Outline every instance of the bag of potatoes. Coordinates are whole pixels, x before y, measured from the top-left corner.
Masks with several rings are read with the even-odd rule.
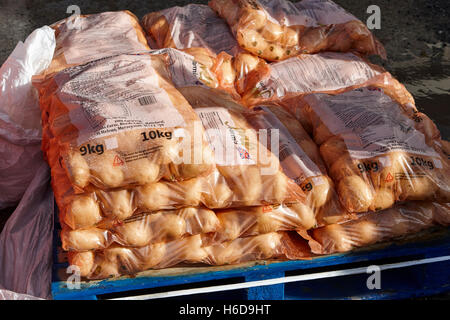
[[[352,221],[341,224],[334,224],[311,230],[308,234],[302,234],[309,242],[312,252],[316,254],[329,254],[339,252],[346,252],[359,247],[367,246],[372,244],[410,235],[412,236],[417,233],[438,224],[447,226],[450,222],[450,210],[449,203],[444,204],[415,201],[413,202],[408,202],[380,212],[372,212],[364,214],[357,220]]]
[[[156,243],[140,248],[130,248],[116,245],[103,250],[79,252],[73,251],[68,254],[69,264],[78,267],[82,277],[90,279],[101,279],[140,272],[149,269],[159,269],[171,267],[183,263],[197,264],[201,263],[215,265],[233,264],[263,259],[295,259],[308,258],[310,255],[307,243],[295,235],[281,232],[277,233],[273,232],[267,234],[251,237],[235,239],[235,240],[209,246],[205,246],[202,235],[191,236],[165,243]]]
[[[39,90],[44,130],[48,130],[49,139],[42,143],[45,152],[50,143],[56,145],[59,153],[60,159],[77,193],[84,191],[90,186],[104,189],[147,184],[164,178],[168,180],[184,180],[208,174],[214,169],[213,154],[204,138],[204,131],[198,117],[189,104],[165,77],[167,55],[120,55],[93,61],[83,65],[69,68],[35,83]]]
[[[174,7],[147,14],[142,18],[141,23],[149,38],[153,39],[156,44],[155,48],[173,48],[178,49],[194,57],[196,61],[215,73],[221,88],[225,88],[228,92],[233,93],[231,89],[235,81],[237,90],[241,95],[245,90],[247,80],[253,76],[260,75],[263,70],[267,69],[267,64],[264,60],[242,50],[235,39],[225,21],[216,15],[214,11],[206,5],[196,4],[190,4],[183,7]],[[211,87],[214,82],[203,78],[201,82]],[[253,70],[258,69],[258,74]]]
[[[214,189],[213,195],[224,194],[220,189],[226,190],[227,185],[232,192],[231,199],[234,207],[238,207],[291,202],[304,202],[305,197],[304,193],[298,185],[286,176],[281,167],[279,159],[259,140],[257,132],[248,121],[244,115],[249,111],[241,105],[232,100],[230,96],[208,88],[199,87],[179,88],[179,90],[195,109],[205,128],[206,135],[211,147],[214,151],[216,168],[218,172],[217,181],[211,183]],[[212,199],[211,204],[204,204],[208,207],[218,208],[214,204],[216,199]]]
[[[286,203],[288,204],[250,207],[231,209],[217,210],[216,215],[220,222],[220,227],[216,231],[211,233],[204,237],[206,243],[213,244],[229,241],[239,238],[260,235],[272,232],[295,230],[303,229],[307,230],[316,226],[315,214],[309,207],[302,203]]]
[[[152,38],[158,47],[155,48],[173,48],[177,49],[200,48],[205,48],[215,54],[225,52],[232,56],[236,54],[241,50],[225,21],[218,16],[211,8],[206,5],[198,4],[189,4],[182,7],[177,6],[169,8],[156,12],[148,13],[141,19],[141,23],[148,36]]]
[[[74,15],[55,23],[51,27],[55,30],[56,44],[55,53],[52,62],[44,74],[51,74],[72,66],[79,65],[102,58],[114,55],[126,53],[135,53],[147,51],[150,49],[147,43],[144,31],[141,27],[138,20],[135,15],[128,11],[118,11],[116,12],[106,12],[97,14],[85,15]]]
[[[167,48],[154,51],[151,51],[151,54],[160,54],[167,55],[167,72],[164,76],[171,80],[173,84],[176,88],[180,88],[194,86],[204,86],[222,90],[229,93],[235,99],[241,99],[236,91],[235,86],[236,76],[234,66],[233,57],[224,52],[217,54],[213,53],[206,48],[192,48],[181,50]]]
[[[307,95],[303,99],[306,106],[304,113],[311,125],[314,140],[320,147],[320,152],[328,168],[329,175],[334,181],[342,204],[351,212],[365,212],[371,210],[381,210],[391,207],[396,201],[413,200],[427,200],[447,203],[450,199],[450,162],[435,146],[434,139],[438,139],[439,133],[430,119],[421,113],[408,114],[409,109],[405,109],[378,88],[369,87],[357,89],[336,95],[320,94]]]
[[[177,210],[168,210],[151,213],[146,213],[134,216],[123,221],[103,221],[95,227],[71,230],[69,227],[63,227],[61,234],[62,246],[63,250],[80,251],[97,250],[110,247],[114,243],[127,247],[142,247],[153,243],[166,242],[192,235],[214,232],[220,229],[220,222],[213,211],[205,208],[196,208],[190,207]]]
[[[355,51],[368,55],[377,54],[385,58],[386,54],[384,48],[375,38],[363,23],[330,0],[305,0],[295,3],[284,0],[211,0],[209,4],[211,8],[228,23],[240,46],[244,49],[258,56],[270,61],[276,61],[283,60],[301,53],[316,53],[322,51],[338,51],[342,52]]]
[[[274,104],[267,104],[253,108],[252,111],[247,113],[246,118],[256,130],[259,130],[259,140],[267,141],[265,143],[273,153],[277,155],[284,172],[288,177],[302,188],[306,196],[305,205],[309,207],[314,213],[317,225],[329,224],[351,219],[355,218],[355,214],[348,213],[340,203],[332,181],[328,175],[326,167],[320,155],[318,147],[305,131],[300,123],[286,111],[278,105]],[[278,135],[278,143],[276,146],[269,143],[271,133]]]
[[[242,102],[247,106],[251,106],[272,101],[285,103],[288,107],[292,104],[291,100],[305,94],[318,92],[325,93],[337,93],[347,91],[359,87],[371,85],[380,87],[390,96],[401,104],[414,104],[414,100],[410,93],[389,73],[381,67],[370,63],[353,53],[325,52],[311,55],[299,55],[280,62],[271,63],[268,70],[264,67],[258,67],[247,78],[245,92],[242,96]]]

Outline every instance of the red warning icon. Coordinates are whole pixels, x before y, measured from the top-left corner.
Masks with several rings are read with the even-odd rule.
[[[113,161],[113,166],[122,166],[124,163],[125,162],[121,159],[120,158],[118,155],[116,155]]]
[[[388,172],[388,174],[385,179],[385,182],[392,182],[393,181],[393,177],[390,172],[389,174]]]

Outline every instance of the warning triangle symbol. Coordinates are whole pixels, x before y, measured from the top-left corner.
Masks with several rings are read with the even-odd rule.
[[[385,179],[385,182],[389,182],[393,181],[393,175],[392,177],[391,173],[388,173],[388,174]]]
[[[116,155],[113,161],[113,166],[122,166],[124,163],[125,162],[121,159],[120,158],[118,155]]]

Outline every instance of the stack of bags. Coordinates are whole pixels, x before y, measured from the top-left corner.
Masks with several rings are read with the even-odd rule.
[[[184,263],[228,264],[261,259],[295,259],[341,251],[418,231],[432,225],[449,223],[449,148],[430,119],[416,109],[412,97],[401,84],[382,68],[368,63],[362,55],[384,53],[384,49],[361,22],[329,0],[305,0],[295,4],[282,0],[248,1],[240,0],[214,1],[208,6],[192,4],[147,14],[140,23],[130,12],[112,12],[66,19],[51,26],[56,30],[57,49],[51,66],[33,82],[39,91],[43,128],[43,149],[52,170],[52,183],[60,213],[62,247],[69,252],[69,262],[79,267],[83,277],[94,279],[134,273],[151,268],[165,268]]]

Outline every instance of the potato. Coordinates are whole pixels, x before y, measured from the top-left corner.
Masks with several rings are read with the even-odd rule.
[[[349,251],[353,249],[353,242],[348,235],[346,229],[342,225],[338,224],[332,224],[324,227],[313,230],[313,238],[322,245],[324,252],[328,253],[339,252],[345,252]]]
[[[231,242],[226,242],[226,243],[213,246],[208,248],[213,250],[211,254],[212,258],[212,263],[216,265],[221,265],[230,264],[238,262],[241,257],[243,256],[243,252],[242,248],[239,244]]]
[[[233,66],[232,60],[231,58],[229,59],[224,59],[221,65],[220,66],[220,71],[217,71],[220,73],[221,77],[220,76],[220,81],[223,86],[234,86],[234,84],[236,77],[236,71]]]
[[[107,151],[101,155],[96,157],[95,163],[91,165],[91,170],[92,174],[95,178],[99,180],[99,183],[109,188],[113,188],[121,186],[123,184],[125,176],[123,170],[122,172],[123,165],[116,165],[115,160],[119,155],[111,151]]]
[[[366,220],[362,219],[363,220],[358,220],[350,225],[345,226],[348,234],[355,246],[362,246],[370,244],[377,242],[380,238],[379,234],[379,229],[377,225],[371,221]]]
[[[105,192],[100,192],[98,193],[105,211],[109,212],[113,217],[122,221],[132,216],[134,210],[132,196],[131,191],[124,189],[122,190],[116,190]]]
[[[267,17],[266,13],[262,10],[258,10],[247,8],[246,9],[246,10],[242,12],[241,10],[241,14],[239,23],[244,27],[246,32],[247,31],[252,30],[250,29],[258,30],[264,27],[267,23]]]
[[[369,208],[373,202],[374,198],[373,192],[370,185],[369,185],[359,176],[355,175],[351,175],[346,177],[339,181],[337,187],[337,191],[341,200],[342,204],[351,212],[365,212],[369,210]]]
[[[237,199],[241,201],[243,205],[248,206],[253,205],[261,200],[262,195],[263,187],[261,176],[258,168],[253,166],[252,166],[242,173],[235,181],[234,190],[237,195]]]
[[[61,232],[61,237],[63,244],[63,249],[67,251],[68,250],[84,251],[91,250],[101,249],[105,247],[107,243],[108,234],[106,230],[93,227],[92,228],[71,230],[63,229]]]
[[[437,189],[436,185],[429,176],[416,176],[409,174],[399,181],[400,187],[400,196],[399,196],[401,200],[428,200],[432,199]]]
[[[137,194],[137,202],[139,207],[145,209],[149,211],[154,211],[162,209],[166,207],[170,204],[170,199],[172,192],[166,183],[160,182],[155,183],[139,187],[136,188]]]
[[[317,126],[313,128],[313,131],[314,141],[319,145],[323,144],[325,142],[333,136],[333,134],[324,123],[320,121],[320,122]]]
[[[174,173],[181,178],[179,179],[189,179],[198,177],[210,171],[214,168],[215,160],[214,154],[209,147],[204,145],[200,148],[193,147],[194,152],[199,152],[195,150],[201,150],[201,155],[198,156],[198,163],[194,163],[195,159],[193,154],[191,154],[191,163],[187,163],[187,162],[179,164],[175,166],[173,171],[177,173]]]
[[[271,41],[277,41],[283,34],[283,28],[278,24],[274,23],[270,21],[266,21],[268,22],[262,27],[261,34],[266,40]]]
[[[119,270],[119,266],[115,263],[113,263],[107,260],[103,260],[99,261],[96,267],[94,272],[92,273],[91,278],[106,279],[106,278],[117,277],[121,275],[121,273]]]
[[[310,183],[312,187],[312,189],[310,192],[306,191],[307,201],[308,205],[313,208],[320,208],[326,204],[330,200],[332,193],[332,183],[330,179],[326,176],[318,176],[316,177],[308,178],[301,184],[304,186]]]
[[[218,214],[218,219],[220,220],[221,228],[219,232],[221,233],[223,239],[230,240],[238,239],[245,230],[246,224],[244,225],[241,220],[242,215],[239,211],[233,210],[228,210],[228,211]]]
[[[264,212],[260,214],[259,213],[257,220],[257,233],[260,234],[264,234],[281,230],[282,225],[282,221],[278,219],[276,219],[276,215],[271,212]]]
[[[254,239],[256,246],[256,252],[261,254],[260,255],[259,259],[265,259],[273,257],[277,254],[277,251],[281,244],[281,235],[275,232],[271,232],[273,233],[269,233],[257,236]]]
[[[299,41],[299,31],[294,28],[284,26],[281,39],[279,40],[282,45],[288,47],[295,47],[298,45]],[[293,55],[297,52],[292,52],[291,55]]]
[[[151,225],[153,232],[157,237],[163,241],[167,241],[180,238],[186,233],[186,223],[184,219],[180,217],[175,214],[167,212],[162,212],[154,215],[154,219],[152,219],[152,225]]]
[[[270,61],[277,61],[285,59],[287,54],[291,51],[282,46],[278,44],[274,43],[266,43],[261,55],[259,52],[254,53]]]
[[[68,161],[68,169],[71,175],[72,180],[75,185],[81,188],[85,187],[89,184],[90,176],[90,170],[88,164],[81,154],[75,152],[70,152],[67,159]]]
[[[261,56],[262,54],[269,46],[268,42],[264,38],[259,32],[253,29],[248,29],[243,32],[237,32],[237,39],[240,45],[244,47],[247,50],[255,54],[256,55]]]
[[[146,253],[143,257],[142,261],[143,265],[142,265],[144,270],[147,269],[152,268],[156,266],[162,262],[165,258],[167,247],[165,243],[156,243],[146,248]]]
[[[112,246],[104,250],[104,256],[107,261],[117,266],[121,274],[126,273],[133,273],[139,271],[139,262],[133,250],[134,249],[129,248],[116,246]]]
[[[197,219],[200,225],[199,228],[192,230],[196,233],[206,233],[213,232],[217,231],[220,226],[220,222],[216,215],[214,211],[200,208],[198,211],[197,215]],[[190,225],[194,225],[193,221]]]
[[[353,175],[361,175],[360,169],[358,167],[359,163],[356,159],[352,159],[349,155],[344,155],[328,165],[330,165],[329,174],[336,182],[346,177]],[[362,177],[366,183],[370,184],[371,183],[370,179],[366,176],[366,172]]]
[[[212,188],[208,188],[208,192],[203,192],[202,197],[204,205],[209,208],[224,208],[228,206],[230,202],[233,195],[233,191],[229,188],[226,182],[217,182]]]
[[[254,70],[258,67],[260,60],[259,58],[251,54],[247,53],[240,53],[235,57],[234,62],[234,69],[235,69],[239,76],[243,76]]]
[[[282,203],[288,194],[288,190],[289,180],[283,172],[279,171],[275,175],[271,176],[263,176],[263,185],[264,190],[269,191],[271,186],[272,192],[270,202]]]
[[[83,228],[92,226],[96,224],[102,220],[102,216],[98,202],[94,199],[92,195],[76,195],[71,201],[66,213],[64,217],[64,222],[73,229]]]
[[[199,263],[202,262],[207,258],[208,254],[206,250],[202,247],[202,240],[200,235],[197,235],[186,238],[186,242],[184,247],[183,248],[183,260],[190,262],[195,262]]]
[[[69,256],[68,254],[70,264],[79,268],[81,277],[86,277],[90,275],[93,270],[94,264],[94,260],[95,256],[93,251],[88,251],[84,252],[69,252]]]
[[[294,212],[298,215],[299,221],[299,228],[303,228],[306,230],[313,228],[316,224],[315,214],[314,213],[309,207],[304,204],[300,203],[295,203],[287,205],[288,209]]]
[[[120,240],[123,245],[141,247],[147,245],[151,242],[153,236],[150,224],[151,219],[152,221],[151,215],[147,215],[140,219],[132,221],[126,222],[114,228],[115,233],[117,234]]]
[[[340,138],[335,136],[330,139],[329,139],[320,146],[320,153],[322,156],[324,161],[329,164],[333,163],[335,161],[344,155],[348,155],[347,146],[345,142]]]
[[[381,188],[375,190],[373,202],[370,208],[371,210],[376,211],[377,211],[389,208],[393,206],[395,202],[395,197],[394,192],[392,189],[388,188]]]
[[[194,178],[180,183],[184,192],[183,198],[182,201],[185,205],[194,206],[199,206],[200,202],[202,198],[203,187],[203,183],[201,179],[198,179]]]
[[[159,176],[160,164],[153,162],[146,158],[141,158],[143,159],[138,159],[127,163],[125,174],[125,179],[132,183],[136,183],[142,185],[152,183],[158,180]]]

